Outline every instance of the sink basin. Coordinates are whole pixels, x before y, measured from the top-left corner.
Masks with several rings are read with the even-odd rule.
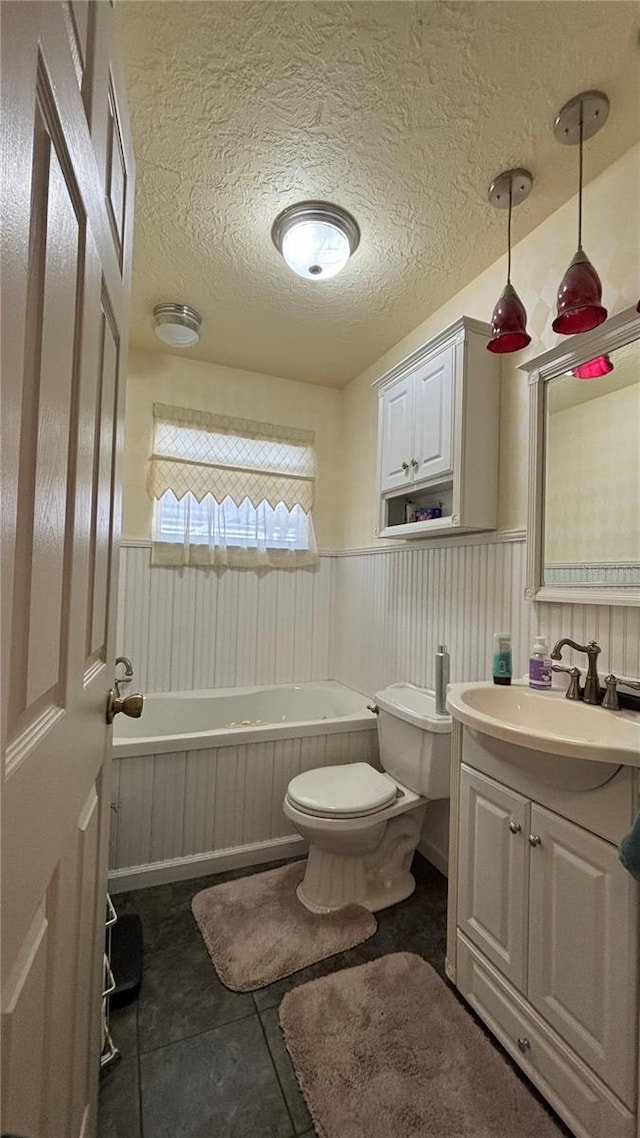
[[[611,711],[579,702],[568,701],[561,691],[538,692],[523,684],[500,686],[489,683],[451,684],[446,704],[452,716],[468,727],[484,735],[534,751],[594,762],[640,766],[640,714],[628,711]]]

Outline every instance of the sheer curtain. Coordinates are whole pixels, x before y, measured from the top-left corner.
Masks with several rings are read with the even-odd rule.
[[[241,567],[294,567],[316,564],[318,559],[311,515],[315,479],[314,432],[156,404],[154,408],[154,448],[149,467],[149,489],[154,498],[153,563],[165,565],[229,565]]]

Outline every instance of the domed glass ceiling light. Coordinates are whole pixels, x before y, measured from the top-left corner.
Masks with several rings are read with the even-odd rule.
[[[319,201],[307,201],[288,207],[274,221],[271,232],[273,242],[290,268],[301,277],[313,280],[325,280],[338,274],[359,245],[360,232],[357,222],[347,211],[330,203]]]
[[[557,296],[557,315],[552,325],[554,332],[566,335],[584,332],[597,327],[607,318],[607,310],[602,305],[602,286],[597,273],[584,252],[582,243],[583,142],[595,135],[607,121],[609,110],[609,100],[604,93],[597,91],[587,91],[571,99],[562,107],[554,122],[554,136],[562,145],[579,145],[578,232],[578,248],[561,282]]]
[[[195,310],[188,306],[175,303],[166,303],[155,306],[153,310],[153,326],[156,336],[164,343],[172,347],[179,348],[193,347],[199,341],[202,322],[202,316]]]
[[[526,330],[527,315],[523,304],[511,283],[511,225],[512,209],[527,198],[533,185],[533,178],[530,172],[521,168],[515,168],[503,172],[492,181],[488,194],[489,201],[495,208],[508,209],[508,224],[507,228],[508,248],[507,281],[502,293],[494,309],[491,320],[492,336],[486,346],[490,352],[503,354],[521,350],[529,344],[531,339]]]

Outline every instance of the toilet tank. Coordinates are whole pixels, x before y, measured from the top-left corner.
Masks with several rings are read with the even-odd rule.
[[[450,750],[451,716],[436,714],[434,693],[407,683],[396,683],[376,693],[375,700],[379,712],[377,724],[381,766],[395,779],[416,793],[431,800],[448,798],[450,791]]]

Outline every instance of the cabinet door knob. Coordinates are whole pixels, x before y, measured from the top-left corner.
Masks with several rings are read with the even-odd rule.
[[[418,469],[419,465],[419,463],[417,459],[413,458],[412,457],[411,464],[414,469]]]
[[[541,837],[537,834],[529,834],[529,844],[533,847],[540,846],[542,841]]]
[[[521,824],[513,820],[509,821],[509,828],[512,834],[517,834],[521,832],[522,828]]]
[[[405,473],[407,473],[409,469],[409,464],[406,462],[402,462],[402,468]]]
[[[526,1053],[530,1049],[531,1045],[529,1040],[525,1037],[518,1037],[517,1043],[519,1048],[522,1053]]]

